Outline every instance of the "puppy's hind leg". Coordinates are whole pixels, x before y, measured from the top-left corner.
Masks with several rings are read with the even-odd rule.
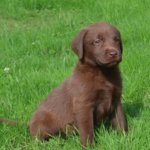
[[[55,122],[50,116],[46,115],[43,115],[41,118],[39,115],[35,114],[34,115],[30,122],[29,126],[31,135],[34,137],[38,137],[41,141],[47,140],[52,136],[54,136],[58,134],[59,130],[59,129]]]

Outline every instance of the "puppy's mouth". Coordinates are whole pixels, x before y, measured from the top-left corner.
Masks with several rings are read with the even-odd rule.
[[[98,66],[109,67],[117,66],[121,61],[122,60],[117,60],[119,61],[114,61],[106,63],[105,63],[98,61],[97,60],[97,64]]]

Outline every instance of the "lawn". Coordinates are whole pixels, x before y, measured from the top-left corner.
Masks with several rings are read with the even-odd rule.
[[[70,43],[74,36],[78,33],[80,29],[92,23],[99,21],[105,21],[117,26],[122,35],[123,43],[123,60],[120,65],[120,69],[122,73],[123,81],[123,93],[122,98],[125,115],[128,121],[129,129],[128,135],[118,135],[112,128],[106,129],[103,123],[95,130],[95,146],[92,147],[88,146],[87,149],[98,150],[150,150],[150,144],[150,70],[150,42],[149,38],[150,34],[150,9],[149,11],[150,0],[145,0],[141,1],[137,0],[132,1],[130,0],[121,1],[117,0],[112,1],[100,0],[77,0],[50,0],[1,0],[0,3],[0,117],[4,117],[14,119],[20,122],[15,126],[11,126],[7,124],[0,124],[0,150],[75,150],[82,149],[78,135],[68,135],[66,141],[59,136],[53,138],[49,141],[43,143],[38,140],[31,137],[28,129],[21,123],[29,122],[32,114],[35,110],[40,101],[44,99],[52,89],[58,85],[66,78],[70,75],[77,61],[77,57],[71,49]]]

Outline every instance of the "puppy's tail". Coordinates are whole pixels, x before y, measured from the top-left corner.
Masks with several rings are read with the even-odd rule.
[[[15,120],[13,120],[6,118],[0,118],[0,122],[2,123],[5,122],[3,123],[8,123],[12,125],[17,125],[19,123]],[[24,126],[25,126],[29,127],[29,123],[20,123]]]

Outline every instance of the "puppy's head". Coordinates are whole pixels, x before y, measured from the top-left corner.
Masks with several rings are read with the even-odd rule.
[[[88,27],[81,30],[77,36],[73,39],[72,44],[72,48],[75,53],[76,53],[80,60],[84,63],[88,62],[93,64],[95,65],[109,67],[117,65],[122,59],[122,50],[123,52],[122,46],[122,42],[120,33],[117,28],[107,23],[103,22],[99,22],[88,26]]]

